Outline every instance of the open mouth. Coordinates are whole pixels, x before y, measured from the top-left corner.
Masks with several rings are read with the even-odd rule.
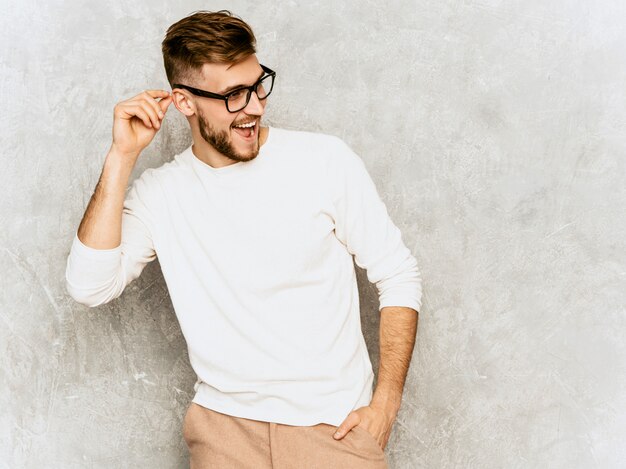
[[[250,122],[241,124],[233,125],[232,128],[239,136],[246,140],[253,140],[257,133],[258,121],[256,120]]]

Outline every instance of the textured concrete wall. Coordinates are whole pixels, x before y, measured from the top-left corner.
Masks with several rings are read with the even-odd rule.
[[[93,310],[74,303],[64,291],[64,268],[71,241],[97,180],[110,139],[113,104],[142,90],[166,85],[158,46],[167,26],[195,9],[231,8],[250,22],[259,34],[259,59],[278,71],[277,87],[267,111],[269,124],[341,135],[364,159],[408,245],[418,259],[425,285],[417,344],[402,407],[387,450],[391,468],[614,468],[626,466],[626,370],[625,147],[626,9],[622,0],[584,1],[417,0],[388,2],[227,2],[18,1],[3,3],[0,11],[0,142],[2,149],[0,259],[0,468],[185,468],[187,453],[180,432],[182,415],[192,396],[194,378],[158,263],[152,263],[118,300]],[[155,141],[140,159],[136,174],[165,162],[190,142],[185,120],[173,111]],[[376,289],[359,272],[365,330],[376,367]]]

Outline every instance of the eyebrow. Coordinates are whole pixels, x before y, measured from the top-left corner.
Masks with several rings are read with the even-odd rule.
[[[231,91],[233,91],[240,88],[251,86],[252,85],[238,84],[237,84],[224,89],[225,90],[220,91],[219,94],[226,94]],[[261,73],[255,82],[265,75],[265,71],[262,71]]]

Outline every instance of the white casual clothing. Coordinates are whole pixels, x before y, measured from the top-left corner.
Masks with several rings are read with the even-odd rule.
[[[399,229],[394,225],[362,160],[339,138],[322,134],[272,128],[256,159],[215,169],[197,158],[190,147],[159,168],[147,169],[133,183],[124,202],[121,245],[113,249],[88,248],[75,235],[67,263],[67,289],[75,300],[94,307],[116,299],[157,255],[188,350],[191,365],[198,377],[193,402],[228,415],[292,425],[340,424],[351,410],[371,403],[373,372],[361,328],[358,290],[352,257],[379,291],[380,309],[386,306],[405,306],[419,311],[421,304],[421,281],[416,260],[402,241]]]

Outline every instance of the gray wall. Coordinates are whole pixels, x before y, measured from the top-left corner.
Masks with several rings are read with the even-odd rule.
[[[183,468],[188,458],[180,430],[182,415],[192,396],[194,375],[157,261],[151,264],[117,301],[93,310],[71,301],[64,289],[65,262],[72,238],[98,178],[109,145],[114,104],[144,89],[166,86],[159,48],[166,26],[195,10],[229,7],[250,22],[258,34],[260,59],[279,72],[276,90],[268,107],[268,122],[276,126],[321,131],[341,136],[363,157],[393,218],[420,264],[425,287],[417,343],[401,409],[387,451],[391,468],[614,468],[626,466],[626,370],[625,147],[626,9],[622,0],[589,1],[497,0],[362,2],[226,2],[16,2],[3,1],[0,12],[0,143],[2,147],[0,269],[0,468]],[[191,142],[186,122],[175,110],[137,166],[135,176],[166,161]],[[374,363],[378,364],[376,290],[359,271],[364,325]]]

